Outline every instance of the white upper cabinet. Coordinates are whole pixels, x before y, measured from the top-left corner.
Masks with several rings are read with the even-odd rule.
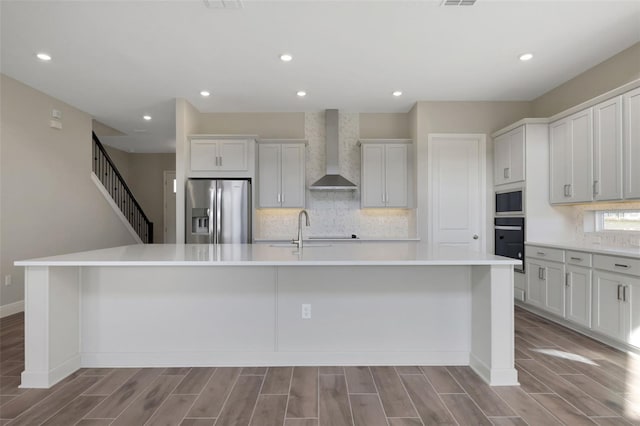
[[[593,185],[592,191],[594,200],[613,200],[622,199],[623,195],[622,166],[622,97],[619,96],[599,104],[593,107],[594,130]]]
[[[525,128],[522,126],[495,138],[494,143],[494,179],[495,185],[499,185],[523,181],[525,180]]]
[[[190,143],[190,171],[195,172],[222,171],[228,172],[235,171],[245,171],[249,170],[249,163],[248,159],[249,147],[249,140],[245,139],[192,139]]]
[[[409,204],[409,170],[408,166],[410,145],[411,141],[407,140],[388,141],[378,140],[361,140],[361,208],[387,207],[392,208],[406,208]]]
[[[294,141],[283,143],[258,143],[258,207],[263,208],[278,208],[282,207],[293,208],[304,208],[305,202],[305,141]]]
[[[592,172],[593,164],[593,109],[590,108],[550,124],[550,159],[551,163],[550,170],[550,203],[568,203],[587,202],[592,200],[593,186]]]
[[[624,114],[623,125],[624,155],[624,198],[629,199],[640,198],[640,87],[623,95],[623,108]]]

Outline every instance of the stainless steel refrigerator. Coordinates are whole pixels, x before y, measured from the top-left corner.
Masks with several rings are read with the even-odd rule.
[[[186,191],[185,234],[187,243],[217,244],[228,243],[252,243],[251,196],[251,182],[247,180],[231,180],[189,179],[187,183]]]

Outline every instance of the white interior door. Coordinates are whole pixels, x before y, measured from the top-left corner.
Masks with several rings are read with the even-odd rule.
[[[176,244],[176,186],[176,171],[164,171],[164,230],[163,234],[164,238],[164,243],[171,244]]]
[[[430,134],[428,138],[428,168],[429,192],[428,199],[429,213],[428,221],[429,225],[428,241],[435,246],[457,246],[480,252],[485,249],[486,186],[485,148],[486,144],[485,135]]]

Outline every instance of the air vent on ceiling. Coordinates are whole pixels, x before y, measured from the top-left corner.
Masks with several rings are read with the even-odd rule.
[[[443,0],[441,4],[441,6],[472,6],[475,4],[476,0]]]
[[[242,9],[243,7],[242,0],[203,0],[206,7],[212,9]]]

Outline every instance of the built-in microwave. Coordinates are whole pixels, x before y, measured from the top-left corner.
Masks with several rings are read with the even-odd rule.
[[[516,215],[520,216],[524,214],[523,203],[523,189],[516,189],[518,190],[497,191],[495,194],[495,212],[496,216]]]

